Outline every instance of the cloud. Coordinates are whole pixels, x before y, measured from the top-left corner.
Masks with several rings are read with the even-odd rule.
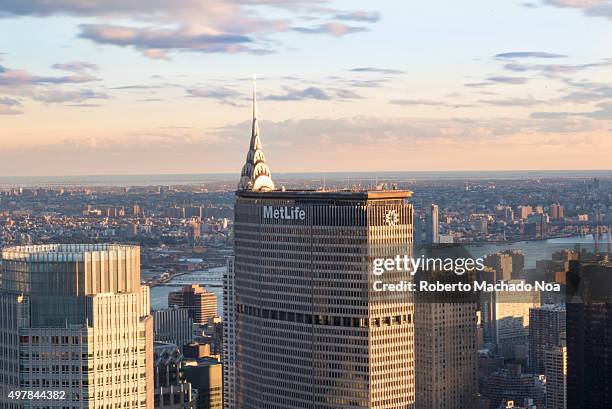
[[[550,103],[550,101],[545,101],[536,99],[531,96],[521,98],[513,98],[499,99],[491,100],[493,99],[480,100],[479,102],[489,105],[498,106],[522,106],[529,107],[541,104]]]
[[[93,90],[70,90],[53,89],[49,90],[37,91],[32,98],[39,101],[47,103],[67,103],[65,102],[79,103],[86,100],[97,99],[108,99],[111,97],[104,93],[92,91]]]
[[[169,59],[168,52],[179,50],[183,51],[218,52],[232,53],[246,51],[256,55],[265,55],[273,52],[272,46],[283,46],[280,42],[272,40],[265,35],[289,31],[300,15],[318,19],[339,19],[371,23],[379,18],[376,13],[361,11],[347,12],[320,6],[329,0],[163,0],[58,0],[0,0],[0,18],[18,15],[29,16],[63,15],[96,18],[105,24],[87,24],[82,26],[80,36],[99,43],[121,46],[132,46],[142,52],[145,57],[157,59]],[[355,32],[366,31],[365,27],[353,27],[337,22],[331,22],[315,27],[307,28],[297,27],[295,31],[311,34],[322,33],[338,37]],[[132,21],[143,24],[134,27],[126,27],[116,21]],[[270,15],[279,15],[274,19],[264,17]]]
[[[130,46],[145,52],[145,56],[156,58],[160,57],[160,50],[185,50],[213,53],[219,52],[230,53],[249,51],[248,45],[254,41],[249,37],[244,35],[226,34],[212,34],[192,31],[186,28],[177,29],[155,28],[140,28],[103,24],[84,24],[80,26],[81,30],[80,37],[102,44],[110,44],[120,46]]]
[[[316,27],[294,27],[293,30],[300,33],[307,34],[328,34],[336,37],[340,37],[348,34],[369,31],[369,29],[365,27],[350,26],[340,23],[331,22],[333,23],[328,23],[322,24]]]
[[[539,71],[549,78],[558,78],[564,75],[573,74],[585,70],[593,68],[604,67],[612,65],[612,60],[606,59],[598,62],[581,64],[534,64],[512,63],[504,64],[504,69],[515,72]]]
[[[395,99],[389,101],[390,104],[397,105],[404,107],[413,106],[432,106],[436,107],[457,108],[474,107],[470,104],[456,104],[450,103],[443,101],[424,99]]]
[[[396,75],[403,74],[406,72],[401,70],[395,69],[381,68],[373,67],[358,67],[350,69],[350,71],[355,72],[373,73],[377,73],[389,75]]]
[[[317,0],[236,0],[232,1],[218,0],[174,0],[170,2],[166,0],[132,0],[128,1],[120,0],[58,0],[54,1],[42,0],[0,0],[0,11],[6,14],[42,16],[58,15],[96,16],[117,17],[156,18],[163,19],[169,16],[182,16],[186,18],[190,15],[195,19],[220,17],[236,11],[240,6],[255,6],[260,5],[285,9],[289,8],[304,9],[305,6],[321,2]]]
[[[7,86],[19,86],[39,84],[75,84],[89,82],[99,80],[97,78],[87,74],[77,74],[57,77],[51,76],[41,76],[30,74],[28,71],[20,69],[9,69],[4,67],[0,67],[0,87]]]
[[[565,80],[566,83],[570,90],[570,91],[561,98],[562,101],[571,103],[580,104],[595,102],[599,102],[603,100],[612,99],[612,85],[604,83],[592,82],[576,82],[569,80]]]
[[[218,86],[220,87],[196,88],[190,88],[186,90],[187,94],[191,97],[204,98],[208,98],[217,100],[222,103],[234,106],[245,106],[245,104],[240,104],[235,102],[235,100],[241,98],[242,94],[231,89],[226,87]]]
[[[335,15],[334,18],[340,20],[352,21],[367,22],[371,23],[378,22],[381,18],[380,13],[376,12],[358,11],[351,12],[345,13]]]
[[[362,99],[364,98],[360,95],[351,90],[347,89],[336,89],[335,92],[336,96],[341,99]]]
[[[495,77],[491,77],[487,78],[488,81],[500,83],[518,85],[527,83],[528,79],[529,78],[521,77],[515,77],[497,76],[493,76]]]
[[[52,68],[60,70],[68,71],[76,73],[81,73],[85,71],[92,70],[98,70],[98,66],[96,64],[85,62],[77,61],[72,62],[64,63],[57,63],[51,66]]]
[[[265,152],[273,172],[325,171],[376,170],[432,170],[431,157],[438,157],[440,170],[480,168],[485,169],[516,168],[557,167],[559,163],[571,163],[575,168],[605,166],[611,141],[608,136],[591,133],[591,121],[578,118],[552,119],[517,119],[507,118],[473,119],[356,116],[335,119],[313,118],[283,121],[261,121],[261,129]],[[239,173],[249,141],[250,120],[217,128],[161,129],[144,129],[138,134],[118,135],[106,134],[104,130],[94,130],[95,136],[36,145],[0,147],[0,173],[10,175],[24,171],[30,174],[113,174],[230,172],[232,180]],[[589,144],[576,146],[586,131],[591,139]],[[558,150],[550,150],[549,143],[555,143]],[[499,162],[500,155],[507,159]]]
[[[17,100],[11,98],[5,97],[0,97],[0,115],[13,115],[22,113],[21,109],[21,103]]]
[[[528,58],[538,58],[545,59],[560,58],[564,58],[568,56],[566,55],[546,52],[536,51],[522,51],[520,52],[509,52],[497,54],[493,57],[500,59],[505,59]]]
[[[471,88],[475,88],[486,87],[490,86],[494,84],[493,82],[488,82],[480,81],[482,82],[477,82],[465,83],[464,86]]]
[[[566,119],[572,117],[581,117],[590,118],[596,120],[603,120],[608,121],[612,120],[612,102],[603,102],[596,105],[597,109],[593,111],[571,112],[563,111],[559,112],[559,111],[554,112],[546,111],[535,112],[530,115],[531,118],[542,119]]]
[[[553,6],[565,8],[576,8],[574,9],[582,10],[585,15],[595,17],[604,17],[612,20],[612,3],[608,0],[594,0],[590,1],[578,0],[544,0],[544,3]]]
[[[328,100],[332,98],[322,89],[315,87],[309,87],[302,89],[294,89],[289,87],[285,87],[286,93],[278,95],[269,95],[263,98],[267,100],[278,101],[297,101],[310,99],[319,100]]]

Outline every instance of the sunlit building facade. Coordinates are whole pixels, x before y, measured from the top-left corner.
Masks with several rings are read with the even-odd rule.
[[[3,387],[0,403],[1,408],[32,407],[95,408],[153,408],[153,326],[149,311],[149,296],[148,287],[140,285],[140,247],[102,244],[72,245],[58,244],[4,248],[2,255],[2,281],[0,291],[0,348],[4,356],[0,360],[0,383]],[[7,390],[56,391],[52,399],[30,399],[19,401],[7,399]]]

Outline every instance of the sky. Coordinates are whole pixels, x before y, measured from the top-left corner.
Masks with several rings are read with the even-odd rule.
[[[3,176],[192,173],[240,173],[250,139],[252,74],[256,72],[261,137],[267,161],[273,172],[583,169],[612,169],[612,0],[443,1],[207,0],[0,0],[0,172]]]

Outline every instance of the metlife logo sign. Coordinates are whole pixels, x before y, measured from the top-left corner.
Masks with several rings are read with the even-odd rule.
[[[263,219],[286,220],[298,220],[302,221],[306,220],[306,211],[298,206],[293,207],[285,206],[275,207],[277,206],[263,206]]]

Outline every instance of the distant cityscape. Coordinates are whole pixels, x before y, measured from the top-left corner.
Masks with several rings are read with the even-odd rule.
[[[0,188],[0,375],[0,408],[160,408],[289,409],[293,408],[530,409],[594,409],[610,407],[612,392],[607,374],[612,373],[611,231],[612,219],[612,178],[575,177],[484,179],[347,180],[332,177],[275,181],[264,156],[255,109],[250,142],[240,178],[195,184],[142,186],[15,186]],[[468,280],[522,284],[542,280],[563,286],[563,291],[492,292],[470,295],[377,293],[371,290],[370,260],[404,254],[446,257],[483,256],[485,270],[456,276],[435,270],[418,272],[416,278],[397,270],[384,274],[385,282],[428,278],[450,283]]]

